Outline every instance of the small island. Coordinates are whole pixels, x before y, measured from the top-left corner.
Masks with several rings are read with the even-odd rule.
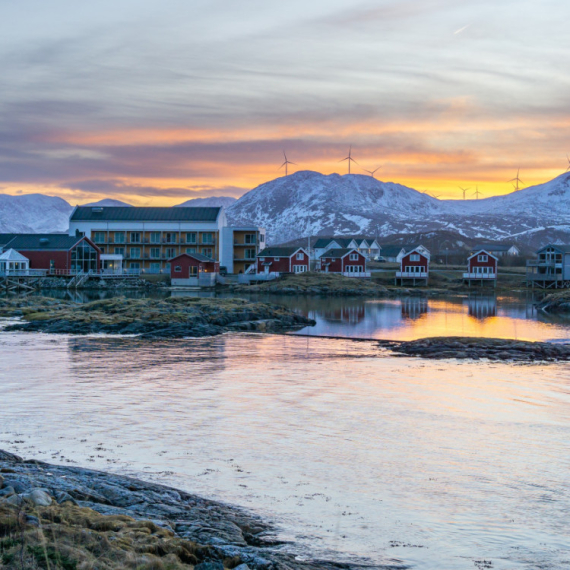
[[[41,332],[56,334],[94,334],[99,333],[125,335],[137,335],[141,338],[175,338],[212,336],[232,331],[269,332],[290,331],[314,325],[314,321],[289,309],[270,303],[253,302],[238,298],[210,298],[174,297],[163,299],[128,299],[121,297],[81,304],[73,302],[41,297],[26,297],[0,300],[0,317],[20,317],[20,321],[7,325],[4,330],[11,331]]]

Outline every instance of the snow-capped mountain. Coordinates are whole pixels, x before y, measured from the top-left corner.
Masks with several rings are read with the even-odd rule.
[[[15,195],[0,194],[0,233],[50,233],[67,232],[69,224],[69,216],[73,207],[61,198],[39,194]]]
[[[499,197],[468,201],[439,200],[399,184],[381,182],[369,176],[357,175],[324,175],[314,172],[303,171],[263,184],[246,194],[226,211],[231,224],[255,224],[266,228],[268,243],[280,243],[308,235],[338,235],[346,234],[384,236],[395,234],[412,234],[443,230],[470,237],[488,240],[515,240],[531,246],[546,235],[555,241],[568,241],[570,237],[570,173],[564,174],[547,183]]]
[[[177,207],[223,207],[227,208],[236,202],[236,198],[223,196],[218,197],[198,198],[191,199],[181,204],[177,205]]]
[[[99,207],[132,207],[132,205],[119,200],[106,198],[93,203],[82,204],[82,206]]]

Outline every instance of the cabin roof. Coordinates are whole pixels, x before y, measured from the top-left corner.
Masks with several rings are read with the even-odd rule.
[[[301,250],[305,251],[301,247],[289,246],[285,246],[281,247],[269,247],[265,249],[258,253],[257,257],[289,257],[296,253],[297,251]]]
[[[499,259],[487,250],[483,249],[481,249],[476,251],[473,254],[468,257],[468,261],[469,260],[477,256],[482,253],[487,255],[493,258],[497,261]]]
[[[399,245],[381,245],[381,255],[385,257],[395,257],[400,254],[401,251],[405,249],[403,246]]]
[[[546,249],[550,247],[556,249],[562,253],[570,253],[570,245],[562,244],[564,245],[552,244],[547,244],[536,251],[536,253],[539,253]]]
[[[323,258],[341,258],[352,252],[357,253],[361,255],[355,248],[333,248],[323,253],[320,257]]]
[[[26,262],[30,260],[15,250],[11,248],[6,251],[0,255],[0,261]]]
[[[118,221],[141,222],[153,222],[157,221],[170,222],[214,222],[217,220],[221,207],[112,207],[78,206],[73,212],[69,221]]]
[[[209,257],[199,253],[182,253],[168,260],[170,262],[182,257],[189,257],[201,262],[215,262],[215,260]]]
[[[511,244],[489,243],[483,244],[478,244],[474,246],[473,251],[477,251],[484,250],[488,252],[491,251],[507,251],[513,247],[519,248],[515,244]]]
[[[13,238],[4,245],[19,251],[24,250],[70,250],[80,241],[85,238],[82,236],[72,236],[65,234],[13,234]]]

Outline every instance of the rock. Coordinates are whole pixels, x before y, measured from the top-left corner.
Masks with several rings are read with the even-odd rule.
[[[247,564],[243,563],[234,568],[233,570],[250,570],[249,566]]]
[[[221,562],[217,562],[207,561],[208,562],[204,562],[197,564],[194,568],[194,570],[224,570],[224,566]]]
[[[42,489],[34,489],[29,492],[21,495],[24,500],[36,506],[48,506],[52,503],[52,499],[46,491]]]
[[[31,526],[38,527],[40,527],[40,523],[39,519],[35,516],[31,515],[26,515],[25,518],[25,523]]]
[[[12,495],[16,494],[15,488],[11,486],[7,486],[0,490],[0,497],[8,497]]]
[[[67,492],[63,491],[57,491],[55,495],[56,500],[58,504],[61,504],[65,502],[70,502],[76,505],[78,504],[76,500],[72,497]]]
[[[19,495],[14,494],[5,499],[2,500],[2,502],[19,507],[23,505],[24,503],[24,499]]]
[[[0,489],[2,489],[4,485],[4,478],[1,474],[0,476]]]

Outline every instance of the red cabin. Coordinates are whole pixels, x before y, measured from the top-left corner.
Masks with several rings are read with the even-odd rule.
[[[266,273],[300,273],[309,271],[309,256],[303,248],[293,247],[269,247],[260,252],[257,256],[257,274]]]
[[[429,268],[430,256],[428,251],[422,247],[421,251],[419,248],[413,249],[405,254],[400,261],[400,271],[396,271],[395,283],[403,285],[405,281],[411,282],[412,285],[421,284],[427,285],[429,277]]]
[[[216,283],[217,276],[219,273],[219,262],[216,261],[204,255],[196,253],[194,254],[183,253],[169,260],[170,266],[170,273],[172,285],[212,286]]]
[[[70,236],[66,234],[2,234],[0,237],[1,247],[14,249],[29,260],[29,268],[46,270],[48,274],[57,275],[65,275],[78,273],[99,272],[100,268],[100,258],[101,250],[89,238],[82,236]]]
[[[496,286],[497,277],[498,257],[485,250],[479,250],[468,258],[467,269],[467,273],[462,274],[464,281],[471,285],[471,281],[482,285],[487,282]]]
[[[331,249],[323,253],[319,260],[321,271],[331,273],[346,273],[355,274],[366,273],[366,268],[367,258],[356,249],[342,249]]]

